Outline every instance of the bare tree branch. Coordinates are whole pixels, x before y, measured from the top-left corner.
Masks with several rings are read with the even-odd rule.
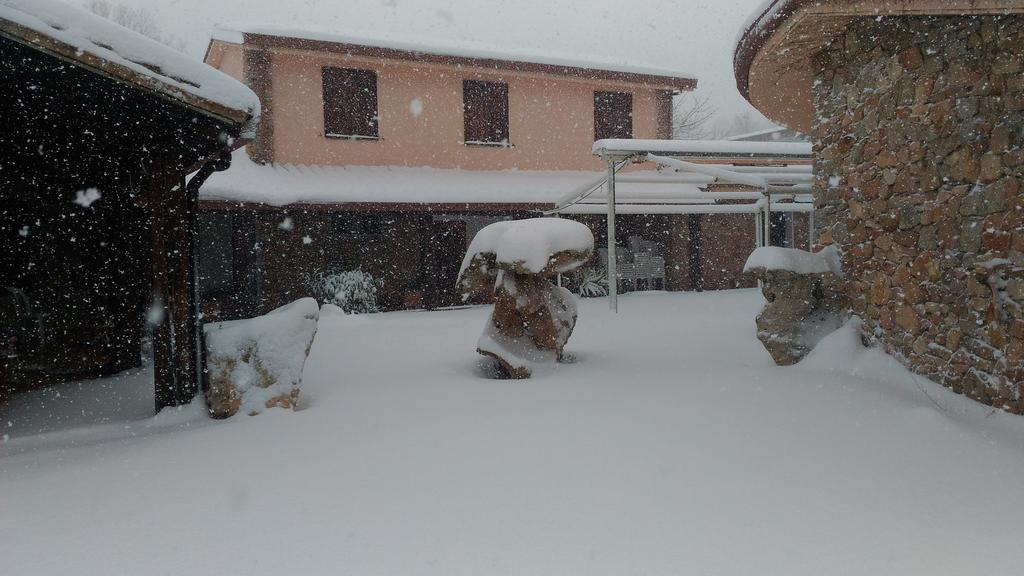
[[[185,42],[178,37],[163,33],[155,16],[147,8],[136,8],[117,3],[112,3],[107,0],[89,0],[84,4],[85,9],[93,13],[139,33],[179,51],[185,51]]]
[[[709,95],[700,96],[690,93],[675,98],[673,105],[673,138],[687,140],[705,139],[711,135],[709,121],[717,114],[717,109],[711,104]]]

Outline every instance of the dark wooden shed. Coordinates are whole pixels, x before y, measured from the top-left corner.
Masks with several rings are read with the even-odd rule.
[[[0,216],[0,399],[14,391],[57,381],[108,375],[139,365],[145,334],[152,334],[156,409],[189,402],[200,389],[202,352],[196,285],[194,243],[198,187],[211,172],[228,168],[231,150],[243,145],[258,119],[259,103],[251,92],[233,79],[130,31],[75,8],[49,0],[0,6]]]

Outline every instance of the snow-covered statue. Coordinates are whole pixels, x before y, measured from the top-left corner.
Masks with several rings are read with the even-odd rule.
[[[761,247],[754,251],[745,263],[744,272],[751,274],[761,281],[763,294],[767,302],[756,320],[758,337],[778,365],[790,365],[798,362],[809,353],[820,340],[841,326],[843,319],[843,307],[840,303],[837,281],[842,275],[839,255],[836,247],[828,247],[817,253],[794,249],[775,247]]]
[[[572,220],[553,218],[537,218],[524,220],[499,222],[483,228],[474,238],[463,261],[457,286],[464,297],[479,293],[490,293],[493,289],[496,300],[495,307],[477,344],[479,354],[495,358],[504,377],[519,379],[529,378],[536,366],[562,360],[563,350],[575,326],[577,314],[574,295],[567,290],[552,283],[557,274],[573,271],[589,260],[593,252],[594,238],[588,227]]]

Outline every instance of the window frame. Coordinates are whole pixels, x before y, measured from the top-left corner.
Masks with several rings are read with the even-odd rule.
[[[635,134],[634,121],[634,110],[635,98],[632,92],[601,90],[595,90],[593,99],[594,113],[594,140],[613,139],[633,139]],[[617,108],[614,100],[617,98],[628,99],[628,110],[625,123],[626,130],[617,133],[615,128],[623,128],[618,126],[615,118],[607,118],[607,115],[614,114]],[[605,134],[598,133],[603,130],[611,130]],[[602,98],[607,99],[602,102]]]
[[[512,148],[510,122],[509,83],[498,80],[485,80],[473,78],[465,78],[463,82],[463,135],[462,144],[469,146],[475,146],[497,148]],[[474,114],[481,110],[486,114],[497,114],[496,119],[502,123],[503,130],[498,132],[503,138],[494,140],[474,138],[469,138],[471,130],[477,130],[476,123],[481,123],[489,128],[493,123],[495,118],[491,116],[481,119]],[[467,95],[471,93],[470,86],[485,87],[480,93],[479,101],[484,105],[473,108]],[[502,102],[500,106],[493,107],[489,106],[488,97],[494,98],[495,91]],[[476,136],[488,136],[485,134],[472,134]]]
[[[322,66],[321,71],[323,115],[323,137],[330,139],[375,141],[380,139],[379,84],[379,75],[376,70],[364,68],[354,68],[335,66]],[[362,90],[369,90],[371,75],[372,77],[372,91],[363,97],[365,101],[361,101],[358,92]],[[350,108],[346,108],[346,104],[356,104]],[[364,129],[356,128],[364,124]]]

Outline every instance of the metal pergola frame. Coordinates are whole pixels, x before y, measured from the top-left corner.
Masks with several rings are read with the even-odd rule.
[[[595,194],[604,188],[608,231],[608,260],[609,306],[614,313],[618,311],[618,294],[615,219],[618,212],[637,214],[752,214],[755,218],[755,246],[770,246],[771,216],[772,212],[805,212],[810,214],[810,236],[813,243],[813,176],[811,172],[811,144],[801,143],[718,141],[628,140],[619,139],[595,141],[592,152],[607,164],[606,174],[564,196],[549,214],[593,213],[580,208],[594,205]],[[697,185],[702,191],[665,195],[651,194],[634,196],[630,202],[621,202],[616,193],[616,182]],[[618,175],[627,164],[651,162],[674,172],[664,177]],[[754,189],[750,191],[713,192],[706,189],[713,184],[735,185]],[[745,204],[720,204],[719,201],[744,201],[752,201]]]

